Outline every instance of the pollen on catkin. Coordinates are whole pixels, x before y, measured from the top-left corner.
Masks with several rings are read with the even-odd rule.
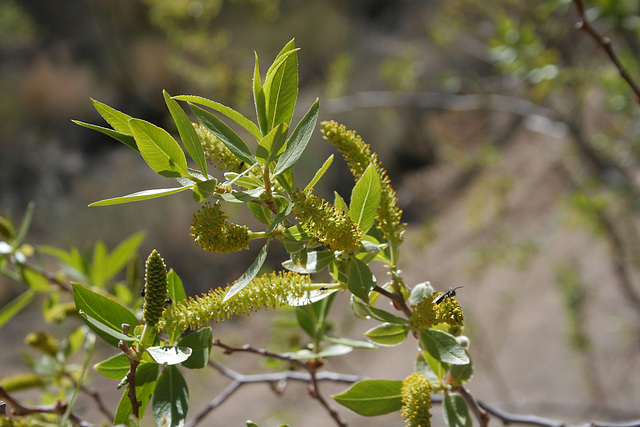
[[[327,247],[334,251],[355,251],[361,246],[362,233],[357,224],[343,212],[335,206],[327,202],[320,197],[311,193],[311,191],[297,191],[291,194],[294,204],[293,211],[304,230]]]
[[[50,355],[55,356],[58,350],[59,346],[59,341],[53,336],[47,332],[32,332],[25,336],[24,343],[41,351],[42,353]]]
[[[157,250],[153,249],[146,262],[145,269],[145,291],[143,309],[143,319],[145,323],[151,326],[155,326],[161,317],[165,307],[167,295],[168,282],[167,277],[167,270],[164,261]]]
[[[224,172],[231,171],[240,172],[243,166],[243,162],[237,157],[210,131],[204,126],[198,123],[193,123],[194,127],[205,152],[208,162]]]
[[[397,207],[397,198],[386,171],[378,160],[376,155],[357,133],[347,130],[345,126],[333,121],[326,121],[321,123],[324,138],[333,144],[342,154],[356,181],[360,178],[369,165],[373,164],[381,182],[381,201],[376,214],[377,226],[383,234],[385,239],[401,242],[403,238],[405,224],[401,222],[402,210]]]
[[[179,330],[183,332],[190,328],[197,329],[208,325],[212,322],[216,323],[223,322],[233,316],[246,316],[263,308],[275,308],[287,305],[289,298],[299,298],[303,296],[305,287],[311,283],[308,275],[280,271],[276,273],[269,273],[255,278],[244,288],[230,299],[223,302],[225,295],[231,287],[213,289],[201,296],[191,297],[186,301],[179,301],[166,308],[165,312],[158,326],[159,330],[168,331]]]
[[[226,215],[222,212],[219,204],[213,204],[206,202],[193,217],[190,229],[190,234],[194,239],[196,245],[207,251],[217,253],[227,253],[237,251],[248,248],[249,244],[249,231],[247,227],[229,223]]]
[[[462,309],[454,297],[450,297],[439,304],[435,304],[434,300],[439,294],[436,293],[423,298],[422,301],[412,307],[412,312],[411,321],[413,326],[418,329],[427,329],[441,323],[446,323],[452,328],[458,329],[462,328],[464,320]]]
[[[431,415],[430,410],[432,406],[431,401],[431,386],[429,381],[422,374],[415,372],[404,380],[401,389],[402,405],[402,414],[406,422],[411,427],[429,427],[431,424]]]

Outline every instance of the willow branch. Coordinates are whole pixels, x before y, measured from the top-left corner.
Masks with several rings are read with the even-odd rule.
[[[597,42],[599,46],[603,48],[612,62],[616,67],[620,75],[628,84],[636,96],[636,102],[640,104],[640,88],[627,71],[617,56],[614,50],[610,39],[599,34],[591,24],[585,19],[585,8],[582,0],[573,0],[579,15],[579,20],[576,25],[577,28],[583,30],[587,33]]]
[[[40,406],[34,406],[26,405],[11,396],[0,385],[0,398],[11,406],[12,410],[11,412],[13,416],[21,416],[33,414],[44,414],[63,415],[67,409],[67,404],[59,401],[52,405]],[[71,413],[69,417],[72,423],[81,427],[99,427],[96,425],[81,419],[75,414]]]
[[[411,310],[407,305],[402,294],[397,293],[395,292],[391,292],[385,289],[378,285],[375,285],[373,290],[388,298],[393,302],[395,306],[405,314],[407,318],[411,318]]]

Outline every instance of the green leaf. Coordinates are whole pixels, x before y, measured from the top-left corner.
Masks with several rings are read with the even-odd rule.
[[[276,176],[276,179],[281,186],[289,193],[294,193],[294,176],[293,169],[289,168]]]
[[[298,93],[298,74],[297,49],[293,49],[281,54],[276,60],[268,72],[263,87],[265,96],[267,123],[268,126],[266,130],[270,131],[280,123],[284,122],[290,126]],[[291,42],[289,45],[294,46]]]
[[[402,400],[401,395],[402,381],[392,380],[363,380],[354,384],[347,390],[337,395],[332,396],[338,403],[363,416],[377,416],[399,411],[402,407]]]
[[[271,224],[271,218],[272,212],[265,206],[261,204],[257,203],[248,203],[247,206],[255,218],[260,222],[267,225]]]
[[[241,126],[255,137],[258,142],[263,137],[257,125],[245,117],[240,113],[231,108],[219,103],[199,96],[182,95],[180,96],[174,96],[173,99],[179,100],[208,107],[223,114]]]
[[[156,380],[158,376],[158,365],[154,363],[149,363],[143,362],[138,367],[136,371],[136,384],[135,391],[137,400],[140,404],[139,412],[139,416],[142,417],[153,393],[156,386]],[[133,413],[130,399],[127,395],[129,390],[126,388],[123,394],[117,409],[114,421],[114,425],[118,425],[122,424],[129,425],[129,418]]]
[[[341,197],[337,191],[334,191],[334,204],[337,208],[343,212],[348,213],[349,209],[346,203],[342,197]],[[362,236],[365,237],[367,236]]]
[[[231,193],[219,193],[215,194],[216,198],[229,202],[236,203],[243,203],[248,202],[252,200],[258,199],[264,192],[264,187],[245,191],[235,191]]]
[[[470,360],[465,350],[456,340],[452,335],[442,331],[434,329],[427,329],[420,332],[420,341],[424,350],[426,351],[437,360],[454,365],[464,365],[468,364]]]
[[[267,233],[273,232],[276,228],[278,226],[285,221],[288,216],[290,215],[293,208],[293,204],[287,202],[286,206],[275,216],[270,224],[269,228],[267,229]]]
[[[473,366],[472,362],[467,363],[469,364],[463,365],[453,365],[451,368],[451,381],[453,385],[461,385],[469,381],[473,375]]]
[[[291,355],[292,359],[301,360],[307,360],[320,359],[330,357],[335,357],[344,355],[349,353],[353,351],[353,347],[348,345],[336,344],[327,347],[321,351],[317,353],[315,353],[307,349],[303,349],[298,351]]]
[[[128,372],[130,368],[130,363],[128,357],[123,353],[119,353],[94,365],[94,367],[99,373],[108,378],[116,380],[122,380]]]
[[[304,190],[306,191],[312,189],[314,185],[318,182],[328,169],[332,163],[333,159],[333,155],[331,155],[323,164],[319,170],[316,173],[313,178],[307,185]]]
[[[171,299],[175,302],[182,301],[186,300],[187,298],[183,285],[183,283],[175,271],[172,268],[168,273],[167,277],[168,281],[168,294]]]
[[[395,315],[386,311],[366,304],[359,300],[354,296],[351,297],[351,304],[352,310],[357,317],[364,318],[372,318],[384,322],[393,323],[402,325],[407,324],[408,320]]]
[[[22,269],[21,273],[23,278],[26,283],[32,290],[40,292],[46,292],[51,289],[51,285],[49,279],[41,273],[28,269]]]
[[[366,264],[357,258],[353,258],[351,261],[349,266],[347,286],[350,292],[362,300],[368,303],[368,294],[376,284],[376,278]]]
[[[352,220],[357,223],[364,235],[366,234],[374,223],[376,212],[381,200],[381,186],[379,177],[372,163],[370,164],[365,171],[356,184],[352,192],[349,214]]]
[[[257,274],[264,263],[268,252],[269,240],[261,250],[257,258],[249,268],[234,284],[229,290],[223,299],[223,303],[228,300],[232,297],[239,292],[250,283]]]
[[[31,289],[23,293],[19,296],[7,304],[3,306],[0,310],[0,329],[32,301],[37,292]]]
[[[129,134],[122,133],[115,130],[91,124],[75,120],[72,120],[72,122],[83,127],[100,132],[124,144],[137,152],[139,152],[137,145],[133,136]]]
[[[106,206],[128,203],[157,198],[174,194],[190,189],[190,187],[181,187],[177,188],[170,188],[146,190],[130,194],[129,195],[106,199],[89,204],[89,207]]]
[[[319,272],[325,268],[335,259],[335,255],[333,251],[310,251],[307,255],[306,265],[299,265],[292,260],[288,260],[282,263],[282,264],[287,270],[302,274],[310,274]]]
[[[243,140],[229,127],[221,121],[213,114],[195,105],[190,104],[191,109],[201,123],[210,131],[237,157],[252,166],[256,161],[251,152]]]
[[[264,135],[268,133],[267,129],[266,102],[263,88],[260,77],[258,57],[254,51],[255,58],[255,62],[253,80],[253,88],[254,102],[257,116],[261,131],[260,135]],[[257,140],[261,140],[261,136],[256,138]]]
[[[319,105],[319,101],[317,98],[309,110],[297,125],[287,142],[285,151],[279,159],[273,174],[278,175],[291,167],[298,160],[305,149],[315,129],[318,119]]]
[[[156,346],[152,347],[149,347],[145,350],[156,363],[164,365],[176,365],[188,360],[192,353],[192,349],[188,347],[174,346]]]
[[[114,339],[118,341],[132,342],[136,340],[132,337],[128,336],[114,329],[91,316],[86,314],[83,310],[79,310],[79,315],[83,318],[85,322],[90,328],[105,340]]]
[[[191,122],[185,112],[171,96],[165,91],[162,92],[166,103],[173,118],[183,143],[189,154],[203,174],[203,175],[207,176],[207,163],[203,147],[195,130]]]
[[[449,427],[472,427],[472,423],[468,408],[466,403],[462,397],[456,393],[450,393],[446,392],[443,404],[443,409],[444,417]]]
[[[178,344],[183,347],[189,347],[192,351],[191,356],[186,361],[182,362],[182,366],[191,369],[200,369],[207,366],[212,346],[212,331],[211,327],[206,327],[183,337]]]
[[[173,137],[165,130],[148,122],[138,119],[130,119],[129,125],[141,154],[149,166],[157,173],[162,176],[173,178],[184,176],[188,176],[186,157],[183,151]]]
[[[191,186],[193,189],[193,198],[197,203],[201,203],[214,193],[215,193],[217,184],[217,179],[213,178],[208,180],[199,182]]]
[[[156,385],[152,403],[153,414],[157,424],[167,426],[176,427],[180,427],[184,425],[189,405],[189,394],[186,382],[179,370],[176,366],[166,366],[161,374]]]
[[[383,323],[367,331],[364,335],[376,344],[387,346],[394,346],[403,342],[407,337],[409,329],[408,326],[390,323]]]
[[[74,299],[77,309],[82,311],[92,318],[105,325],[114,331],[121,333],[122,329],[122,324],[130,324],[131,330],[140,323],[134,314],[125,307],[113,300],[90,290],[77,283],[72,283]],[[88,323],[89,327],[111,345],[117,347],[118,340],[112,336],[103,332],[92,324]]]
[[[132,117],[113,108],[94,99],[91,100],[95,108],[98,112],[116,131],[126,135],[134,136],[132,132],[129,125],[129,121]]]
[[[267,134],[260,142],[256,152],[256,156],[257,160],[267,165],[276,160],[284,151],[288,127],[287,123],[281,123]]]
[[[336,344],[346,345],[353,348],[362,349],[372,350],[378,348],[370,342],[350,339],[341,337],[335,337],[325,336],[324,339],[329,342]]]
[[[446,373],[449,365],[441,362],[437,361],[426,352],[422,351],[417,354],[417,358],[415,364],[415,370],[420,373],[432,383],[437,383],[445,377]],[[435,368],[439,372],[435,372],[432,363],[436,364]]]

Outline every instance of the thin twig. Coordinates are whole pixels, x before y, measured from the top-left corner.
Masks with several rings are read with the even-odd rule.
[[[484,427],[488,426],[489,419],[488,411],[481,407],[478,401],[466,390],[464,386],[459,386],[455,390],[460,394],[474,414],[478,421],[480,426]]]
[[[11,415],[16,416],[21,416],[33,414],[44,414],[63,415],[67,408],[67,404],[59,401],[52,405],[40,406],[34,406],[26,405],[9,395],[0,385],[0,398],[8,403],[12,407]],[[99,427],[96,425],[81,419],[75,414],[71,413],[69,419],[76,425],[83,427]]]
[[[409,318],[411,317],[411,311],[406,304],[404,297],[400,294],[395,292],[391,292],[385,289],[378,285],[375,285],[373,290],[390,299],[394,304],[398,308]]]
[[[636,96],[636,102],[640,104],[640,87],[629,74],[617,56],[612,47],[612,44],[610,39],[599,34],[591,24],[586,20],[585,13],[585,8],[582,0],[573,0],[579,15],[579,20],[576,27],[585,31],[604,49],[610,59],[616,67],[620,75],[628,84]]]
[[[346,423],[320,392],[318,384],[321,380],[337,381],[351,383],[361,380],[363,377],[326,372],[318,372],[321,364],[305,362],[294,358],[292,354],[286,353],[275,353],[248,345],[240,347],[231,347],[214,338],[213,345],[222,348],[225,354],[230,354],[237,352],[247,352],[270,358],[285,361],[308,372],[305,373],[292,371],[254,375],[244,375],[216,362],[210,361],[209,364],[224,374],[235,381],[229,386],[204,409],[189,426],[194,426],[212,410],[220,404],[241,386],[250,383],[263,382],[276,384],[292,380],[304,381],[309,384],[309,391],[312,397],[319,401],[339,427],[346,427]]]

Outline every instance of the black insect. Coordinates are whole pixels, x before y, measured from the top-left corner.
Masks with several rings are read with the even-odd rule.
[[[462,285],[451,289],[440,295],[433,302],[437,305],[444,301],[445,300],[456,295],[456,290],[463,287]]]
[[[326,287],[322,287],[317,290],[321,291],[327,291],[329,288],[325,286]]]

